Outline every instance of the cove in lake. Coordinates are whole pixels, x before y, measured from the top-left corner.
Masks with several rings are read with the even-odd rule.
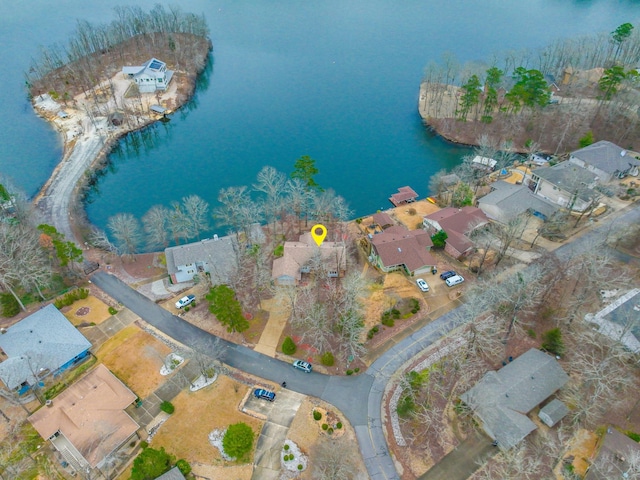
[[[87,211],[90,221],[104,229],[109,217],[119,212],[130,212],[139,217],[155,204],[168,204],[195,193],[215,206],[218,189],[234,185],[251,185],[263,164],[290,173],[294,161],[304,154],[315,158],[319,169],[318,182],[345,197],[357,216],[390,206],[387,197],[402,185],[410,185],[423,197],[427,195],[428,178],[439,169],[453,167],[468,150],[444,142],[425,131],[417,112],[418,89],[424,67],[431,61],[439,61],[443,52],[451,52],[462,62],[471,60],[484,61],[509,49],[537,48],[558,38],[610,31],[625,21],[636,23],[640,17],[638,2],[611,0],[572,1],[558,0],[488,0],[481,2],[412,0],[404,2],[370,0],[307,2],[239,2],[235,0],[188,0],[180,4],[185,11],[204,12],[210,26],[214,49],[210,69],[202,78],[196,96],[185,109],[173,115],[170,124],[158,124],[137,136],[124,139],[110,157],[110,164],[88,196]],[[32,195],[47,178],[60,155],[58,142],[46,124],[33,116],[22,89],[22,74],[39,45],[66,41],[77,17],[99,23],[113,17],[111,6],[97,1],[67,0],[63,8],[52,9],[44,0],[31,0],[29,11],[0,4],[0,40],[5,47],[0,53],[7,81],[0,93],[6,114],[0,117],[0,169]],[[148,10],[156,0],[141,0],[136,4]]]

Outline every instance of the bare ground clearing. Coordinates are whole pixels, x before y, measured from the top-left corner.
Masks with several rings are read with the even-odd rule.
[[[137,395],[141,398],[145,398],[159,387],[166,378],[159,374],[165,358],[171,351],[169,347],[151,335],[143,331],[134,324],[122,330],[104,344],[96,353],[96,357],[120,379]]]

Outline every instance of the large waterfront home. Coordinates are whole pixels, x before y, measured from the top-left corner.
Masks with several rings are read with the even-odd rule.
[[[141,93],[152,93],[158,90],[166,90],[173,76],[174,72],[166,68],[166,63],[154,58],[152,58],[140,66],[126,66],[122,68],[122,73],[136,83]]]

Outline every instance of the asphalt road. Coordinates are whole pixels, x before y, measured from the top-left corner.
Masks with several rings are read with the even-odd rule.
[[[226,346],[226,352],[222,360],[228,365],[251,374],[279,383],[286,380],[288,388],[297,392],[318,397],[339,408],[349,420],[355,430],[359,445],[371,480],[400,479],[388,449],[381,419],[384,390],[392,375],[407,362],[450,331],[464,322],[459,315],[460,307],[445,314],[395,345],[375,361],[363,374],[347,377],[327,376],[317,373],[307,374],[294,369],[289,364],[264,355],[242,346],[220,339]],[[160,307],[115,277],[99,271],[91,278],[96,285],[156,328],[180,342],[206,354],[213,347],[216,337],[194,326]],[[623,210],[610,217],[601,225],[585,233],[579,238],[558,248],[554,253],[562,259],[579,252],[595,238],[607,232],[613,222],[619,225],[640,222],[640,205]]]

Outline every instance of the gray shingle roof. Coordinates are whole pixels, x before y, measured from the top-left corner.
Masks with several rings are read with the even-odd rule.
[[[565,404],[557,399],[551,400],[551,402],[541,409],[538,415],[543,422],[550,427],[552,427],[565,416],[569,413],[569,410]]]
[[[476,414],[483,421],[486,432],[498,442],[502,449],[510,449],[537,427],[525,415],[532,409],[558,390],[568,381],[568,377],[554,358],[536,349],[531,349],[498,371],[488,371],[479,382],[460,397]]]
[[[516,185],[501,181],[497,181],[491,185],[494,190],[477,201],[481,209],[483,205],[496,205],[505,213],[505,217],[514,218],[530,209],[541,213],[547,217],[549,217],[558,210],[558,206],[551,203],[540,197],[533,194],[529,188],[523,185]]]
[[[185,480],[185,478],[177,467],[175,467],[170,470],[162,475],[156,478],[156,480]]]
[[[14,389],[26,381],[32,385],[35,381],[34,373],[45,369],[54,372],[78,355],[89,349],[91,344],[58,310],[54,305],[50,304],[29,316],[7,329],[6,333],[0,335],[0,347],[9,358],[0,364],[0,377],[9,389]]]
[[[578,150],[571,153],[571,156],[610,174],[620,171],[626,171],[630,165],[640,166],[640,162],[627,153],[627,151],[616,145],[610,142],[603,140]]]
[[[589,201],[595,194],[590,186],[595,184],[598,178],[595,174],[571,162],[566,161],[550,167],[544,167],[533,170],[532,174],[545,180],[551,184],[571,194],[577,193],[579,198],[585,201]]]

